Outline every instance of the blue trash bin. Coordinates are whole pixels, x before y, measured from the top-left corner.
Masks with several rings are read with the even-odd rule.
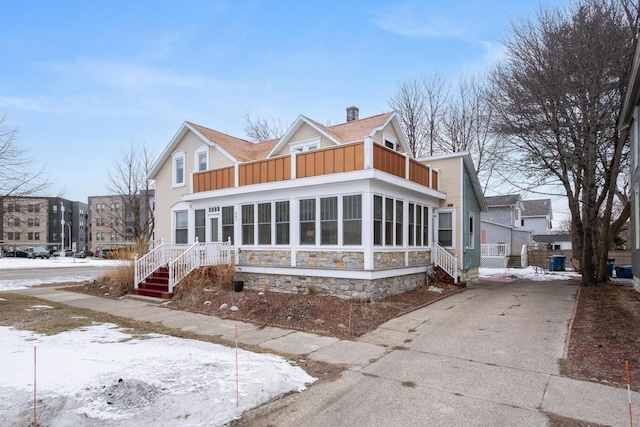
[[[548,257],[549,263],[549,271],[565,271],[566,256],[562,255],[553,255]]]
[[[613,275],[614,266],[615,262],[615,258],[610,258],[608,259],[607,260],[607,273],[608,277],[612,277]]]

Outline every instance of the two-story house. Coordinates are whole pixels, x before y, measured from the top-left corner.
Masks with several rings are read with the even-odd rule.
[[[621,132],[629,132],[630,149],[629,174],[629,183],[630,193],[629,198],[631,206],[630,223],[630,238],[627,247],[631,249],[632,261],[632,271],[635,289],[640,292],[640,126],[639,122],[640,118],[640,44],[637,43],[629,76],[629,80],[627,89],[619,118],[618,127]]]
[[[234,253],[236,276],[249,287],[303,293],[311,285],[321,292],[352,297],[374,298],[411,289],[425,282],[427,272],[435,266],[448,271],[455,283],[477,279],[480,257],[480,214],[486,206],[469,154],[461,153],[422,159],[413,159],[395,112],[359,119],[357,107],[349,107],[345,124],[326,126],[300,115],[282,138],[256,144],[186,121],[164,150],[150,174],[156,182],[156,239],[172,245],[192,245],[196,242],[230,242]]]

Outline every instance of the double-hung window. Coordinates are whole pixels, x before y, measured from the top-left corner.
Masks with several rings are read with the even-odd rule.
[[[321,245],[338,245],[338,198],[336,197],[320,198],[321,215],[320,219],[321,227]]]
[[[258,244],[263,245],[271,245],[271,203],[259,203],[258,206]]]
[[[362,195],[350,195],[343,197],[343,245],[360,245],[362,242]]]
[[[185,186],[185,152],[179,152],[172,155],[173,169],[173,187],[181,186]]]
[[[315,245],[315,231],[316,209],[316,199],[305,199],[300,201],[299,211],[300,231],[300,245]]]
[[[222,241],[226,242],[230,239],[232,245],[234,241],[234,206],[228,206],[226,207],[222,207],[221,211],[222,231]]]
[[[243,245],[253,245],[255,236],[254,235],[254,222],[255,218],[254,213],[254,207],[253,203],[248,205],[242,205],[242,241]]]
[[[188,243],[188,210],[183,210],[181,211],[175,211],[175,244],[184,244]]]
[[[206,228],[205,209],[201,209],[199,210],[195,210],[195,235],[199,242],[205,242],[206,238]]]
[[[382,245],[383,241],[382,236],[383,238],[383,200],[382,196],[375,195],[374,198],[373,221],[374,228],[373,239],[374,245]]]
[[[276,235],[276,244],[283,245],[288,245],[290,242],[290,220],[289,201],[281,201],[275,203],[275,213]]]
[[[453,247],[453,212],[438,212],[438,238],[439,244],[445,247]]]

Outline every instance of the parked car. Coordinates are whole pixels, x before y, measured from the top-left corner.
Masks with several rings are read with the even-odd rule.
[[[80,258],[82,258],[93,257],[94,255],[93,251],[87,250],[82,250],[84,251],[80,251],[75,254],[75,257]]]
[[[31,259],[40,258],[44,258],[48,259],[50,256],[50,252],[46,249],[42,247],[31,247],[26,250],[28,255],[27,257]]]
[[[73,250],[71,249],[66,249],[64,250],[65,256],[67,256],[68,257],[73,255]],[[62,251],[56,251],[52,253],[53,258],[54,257],[58,257],[60,256]]]
[[[28,253],[24,251],[17,249],[15,250],[5,252],[4,257],[11,257],[22,258],[26,258],[28,257]]]
[[[114,249],[103,249],[99,251],[98,252],[98,257],[100,258],[107,259],[111,259],[115,258],[116,252]]]

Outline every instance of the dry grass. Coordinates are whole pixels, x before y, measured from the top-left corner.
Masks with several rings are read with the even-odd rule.
[[[206,290],[217,289],[228,291],[233,290],[233,281],[235,270],[233,265],[220,264],[220,265],[199,268],[193,271],[182,280],[175,289],[174,301],[189,303],[195,302],[203,295]]]
[[[134,286],[135,274],[135,267],[133,261],[127,261],[120,265],[110,267],[102,276],[98,277],[97,282],[113,290],[116,297],[124,295],[131,292]]]

